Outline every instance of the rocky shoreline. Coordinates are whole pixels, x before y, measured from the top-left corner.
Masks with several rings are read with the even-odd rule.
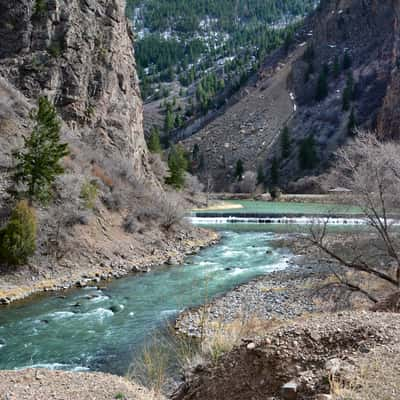
[[[232,322],[237,319],[248,319],[253,317],[267,320],[278,319],[292,319],[302,315],[320,311],[320,307],[316,301],[316,287],[327,279],[329,275],[329,270],[325,265],[317,266],[300,266],[291,264],[286,269],[273,272],[240,286],[223,296],[204,306],[184,311],[176,320],[176,329],[181,333],[198,338],[202,334],[209,335],[213,334],[213,327]],[[206,327],[204,332],[204,315],[206,315]]]
[[[137,256],[134,263],[122,256],[113,260],[104,260],[95,264],[89,263],[77,265],[73,270],[61,266],[54,266],[50,277],[37,277],[33,274],[27,276],[27,270],[21,270],[19,274],[13,273],[13,284],[8,287],[0,287],[0,305],[6,306],[14,302],[24,300],[33,295],[43,292],[51,292],[68,290],[74,287],[82,288],[87,286],[101,284],[102,281],[108,281],[112,279],[118,279],[133,273],[148,273],[153,268],[163,265],[174,265],[181,264],[187,256],[198,253],[202,249],[214,245],[219,241],[219,235],[213,231],[202,229],[197,229],[186,232],[181,237],[173,237],[166,246],[168,250],[160,251],[153,249],[146,249],[146,254]],[[133,253],[130,258],[135,257]]]
[[[287,262],[287,268],[272,272],[239,286],[222,296],[205,305],[183,311],[176,320],[176,328],[179,333],[194,337],[202,335],[212,335],[214,327],[232,323],[234,320],[256,318],[264,320],[290,320],[308,314],[326,311],[330,307],[329,298],[325,299],[320,295],[319,290],[332,276],[332,265],[325,261],[315,261],[316,254],[310,250],[306,255],[300,249],[295,236],[289,236],[285,239],[275,242],[275,247],[282,248],[286,247],[291,249],[293,255]]]
[[[78,372],[54,371],[39,369],[29,369],[21,371],[0,371],[0,398],[7,400],[46,400],[50,399],[57,400],[75,399],[110,400],[120,399],[125,400],[161,400],[165,398],[122,377],[103,373],[94,372],[90,373]]]

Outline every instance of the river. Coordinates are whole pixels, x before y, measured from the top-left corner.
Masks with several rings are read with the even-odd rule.
[[[280,233],[274,233],[269,226],[268,231],[255,229],[223,230],[221,242],[216,246],[203,250],[200,254],[188,258],[183,266],[162,267],[148,274],[130,276],[107,284],[105,288],[89,288],[37,297],[24,304],[13,305],[0,311],[0,369],[15,369],[29,367],[40,367],[70,370],[93,370],[124,374],[141,351],[146,342],[166,326],[184,308],[200,304],[226,292],[238,285],[271,271],[284,268],[290,255],[272,248],[271,241]]]

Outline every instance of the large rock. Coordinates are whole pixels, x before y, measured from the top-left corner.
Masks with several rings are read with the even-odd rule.
[[[125,15],[125,0],[72,0],[68,1],[56,0],[35,1],[31,0],[0,0],[0,14],[2,18],[0,25],[0,74],[34,103],[39,95],[46,95],[54,101],[62,116],[66,128],[71,135],[87,143],[94,151],[106,154],[115,153],[126,158],[135,169],[137,176],[145,174],[147,169],[146,150],[142,125],[142,107],[133,51],[132,33]]]

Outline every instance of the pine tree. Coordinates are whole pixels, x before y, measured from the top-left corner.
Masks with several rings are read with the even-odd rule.
[[[291,145],[290,140],[290,132],[288,127],[286,126],[283,130],[281,136],[281,154],[283,159],[285,159],[289,157],[290,153],[290,149]]]
[[[168,160],[168,165],[170,173],[170,176],[166,179],[166,183],[172,186],[176,189],[181,189],[185,182],[185,173],[188,167],[188,161],[184,149],[180,146],[173,146],[171,149]]]
[[[300,167],[304,170],[312,169],[317,166],[318,160],[318,156],[317,156],[315,140],[313,135],[310,136],[303,140],[300,145],[299,158]]]
[[[317,84],[316,97],[317,102],[318,101],[322,101],[327,97],[328,93],[328,87],[327,74],[325,68],[324,69],[320,74],[319,77]]]
[[[4,263],[10,265],[19,265],[24,264],[31,255],[33,255],[36,249],[37,222],[35,213],[26,200],[18,202],[11,215],[9,222],[4,228],[0,230],[0,263]]]
[[[200,149],[199,145],[196,143],[193,147],[192,153],[192,157],[193,161],[198,161],[199,157]]]
[[[162,151],[160,139],[159,131],[158,127],[152,127],[151,132],[151,134],[148,143],[148,148],[151,153],[161,153]]]
[[[264,169],[262,165],[259,165],[257,171],[257,185],[264,184],[265,184],[266,177],[265,176]]]
[[[275,156],[272,161],[270,175],[270,181],[272,186],[274,186],[278,185],[279,181],[279,162],[277,158]]]
[[[349,52],[345,52],[344,56],[343,57],[343,70],[345,70],[349,69],[352,65],[352,60],[350,55]]]
[[[354,83],[352,74],[350,73],[348,77],[346,86],[343,93],[343,103],[342,107],[343,111],[347,111],[350,109],[351,101],[353,100],[354,94]]]
[[[235,173],[235,177],[238,181],[242,181],[243,177],[244,169],[243,161],[240,159],[239,159],[236,164]]]
[[[349,117],[348,126],[348,133],[350,136],[354,136],[356,134],[357,122],[355,115],[354,107],[353,109],[352,107],[351,112]]]
[[[339,58],[340,57],[336,56],[335,57],[333,68],[333,74],[336,80],[340,75],[341,70],[340,65]]]
[[[27,189],[25,194],[31,203],[35,200],[45,201],[49,199],[51,195],[51,187],[58,175],[63,173],[64,169],[60,164],[61,159],[69,154],[68,145],[60,142],[60,134],[61,124],[55,108],[46,97],[40,97],[38,109],[30,115],[35,124],[34,128],[31,135],[24,139],[24,148],[15,154],[17,162],[16,171],[13,178],[15,183],[24,185]]]
[[[175,119],[174,114],[171,108],[169,107],[167,107],[166,115],[165,118],[164,127],[165,133],[169,134],[174,128],[175,124]]]

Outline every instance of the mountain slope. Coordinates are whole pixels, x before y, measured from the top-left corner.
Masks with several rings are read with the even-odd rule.
[[[222,0],[218,1],[206,0],[130,0],[127,13],[132,17],[137,35],[136,53],[143,97],[145,101],[145,128],[146,134],[156,125],[167,141],[170,134],[211,113],[225,103],[225,99],[235,93],[245,80],[257,70],[260,62],[267,53],[283,44],[290,35],[296,23],[316,7],[316,0]],[[166,123],[168,112],[173,114],[172,124]]]
[[[289,182],[308,175],[322,173],[327,167],[332,153],[348,139],[355,126],[376,130],[381,137],[398,137],[399,103],[399,6],[397,1],[323,0],[314,14],[305,22],[304,26],[297,34],[288,56],[282,49],[280,55],[274,54],[266,58],[265,65],[259,72],[256,87],[248,87],[241,100],[213,122],[184,143],[190,152],[196,143],[205,162],[197,172],[204,177],[210,174],[214,177],[216,189],[229,189],[234,179],[235,164],[240,159],[245,163],[245,169],[255,171],[261,166],[268,178],[273,157],[279,161],[279,184],[284,186]],[[288,119],[274,125],[268,122],[278,115],[273,105],[278,98],[287,96],[294,100],[293,109],[283,112]],[[300,163],[300,147],[305,154],[309,136],[313,136],[316,159],[311,163]],[[283,159],[280,140],[281,132],[287,124],[290,132],[290,148],[288,156]],[[276,84],[282,81],[282,70],[289,69],[286,84]],[[263,132],[259,129],[263,124],[271,127]],[[282,89],[276,93],[277,86]]]

